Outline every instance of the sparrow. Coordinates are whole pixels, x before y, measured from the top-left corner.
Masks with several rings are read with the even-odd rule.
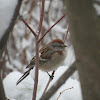
[[[66,47],[67,47],[62,40],[58,39],[55,39],[40,49],[39,54],[39,69],[43,71],[46,71],[47,72],[56,70],[63,62],[65,60],[67,52],[66,54],[65,46]],[[36,56],[34,56],[27,67],[25,68],[28,69],[17,82],[16,84],[18,85],[21,81],[27,77],[32,69],[34,68],[35,64],[35,62]]]

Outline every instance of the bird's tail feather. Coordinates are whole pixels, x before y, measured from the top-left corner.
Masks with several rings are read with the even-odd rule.
[[[29,68],[31,69],[27,70],[17,82],[16,85],[17,85],[24,79],[28,76],[31,70],[32,69],[34,68]]]

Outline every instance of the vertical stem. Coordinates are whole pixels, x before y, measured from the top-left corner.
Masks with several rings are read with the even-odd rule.
[[[69,30],[69,26],[68,24],[66,33],[63,40],[64,44],[65,42],[66,41]]]
[[[36,64],[35,71],[35,81],[33,94],[33,99],[31,100],[36,100],[37,87],[38,83],[38,72],[39,60],[39,47],[38,38],[39,36],[37,34],[36,39],[36,57],[35,66]]]
[[[42,27],[43,20],[44,16],[44,10],[45,0],[42,0],[42,5],[40,18],[40,22],[38,28],[38,34],[40,34]]]

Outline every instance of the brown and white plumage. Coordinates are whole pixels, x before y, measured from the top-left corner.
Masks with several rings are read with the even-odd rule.
[[[64,45],[63,41],[59,39],[56,39],[54,40],[48,44],[44,46],[44,47],[40,49],[39,54],[40,52],[39,61],[39,69],[41,70],[46,71],[49,72],[47,71],[52,71],[56,69],[61,65],[64,60],[66,56],[66,50],[65,49],[66,45]],[[30,60],[30,64],[26,67],[28,69],[23,75],[17,82],[17,85],[26,77],[28,76],[31,70],[32,68],[33,70],[35,63],[35,59],[37,58],[33,57],[31,61]]]

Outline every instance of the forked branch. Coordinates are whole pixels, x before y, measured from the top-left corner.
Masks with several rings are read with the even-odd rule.
[[[56,23],[49,28],[39,40],[38,42],[40,42],[45,36],[56,24],[62,20],[60,19],[63,19],[64,18],[66,14],[64,14]]]

